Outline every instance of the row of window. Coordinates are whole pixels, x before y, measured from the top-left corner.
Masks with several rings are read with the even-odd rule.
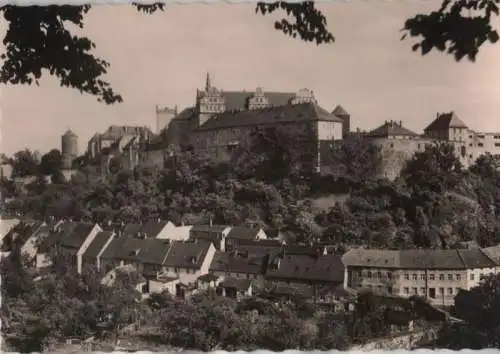
[[[380,271],[376,272],[366,271],[366,277],[369,279],[398,279],[398,273],[393,275],[390,271],[384,274]],[[463,278],[461,274],[455,274],[455,277],[450,273],[446,275],[442,273],[437,276],[440,281],[446,281],[444,280],[452,281],[454,280],[459,281]],[[411,275],[411,280],[426,280],[426,274],[424,273],[419,276],[416,272]],[[428,275],[428,280],[436,280],[436,276],[433,272]],[[404,280],[410,280],[410,273],[404,273],[403,276]],[[475,280],[475,274],[471,272],[470,276],[470,280]],[[485,274],[481,272],[480,279],[484,278]],[[358,275],[362,276],[361,271]]]
[[[420,295],[427,296],[426,288],[424,287],[419,288],[415,287],[411,287],[411,295]],[[452,287],[448,287],[447,289],[446,287],[446,295],[451,296],[459,292],[460,288],[456,288],[456,290],[454,294],[454,289]],[[445,288],[443,287],[439,287],[438,290],[438,294],[442,296],[445,295]],[[403,294],[406,295],[410,295],[410,288],[408,287],[404,287],[403,290]],[[435,292],[435,288],[429,288],[429,293]]]

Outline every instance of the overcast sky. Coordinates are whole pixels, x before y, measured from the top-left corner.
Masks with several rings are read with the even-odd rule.
[[[252,90],[259,86],[268,91],[295,91],[303,87],[313,90],[321,106],[329,110],[340,104],[352,114],[352,128],[372,129],[387,120],[402,120],[405,126],[419,132],[439,112],[454,110],[473,129],[487,131],[500,130],[499,110],[500,106],[500,45],[484,47],[475,65],[469,62],[457,63],[450,56],[435,54],[423,57],[411,52],[411,41],[400,41],[400,30],[406,17],[437,8],[441,1],[351,1],[320,5],[337,40],[334,44],[318,46],[289,38],[274,30],[272,18],[255,14],[253,4],[209,4],[169,5],[165,12],[152,15],[139,14],[130,6],[94,6],[87,16],[85,33],[97,44],[96,53],[113,64],[106,77],[124,98],[123,104],[107,106],[75,90],[60,87],[54,78],[43,79],[39,87],[2,87],[2,103],[1,150],[8,154],[27,147],[45,152],[53,148],[60,148],[60,135],[70,127],[79,137],[80,149],[85,149],[87,139],[96,132],[102,132],[110,125],[147,125],[155,129],[155,105],[163,105],[185,107],[193,104],[197,88],[203,87],[206,71],[210,71],[213,85],[226,90]]]

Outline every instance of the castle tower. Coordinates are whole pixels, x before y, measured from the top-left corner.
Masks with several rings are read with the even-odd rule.
[[[157,106],[156,107],[156,134],[160,134],[163,129],[167,130],[170,123],[174,117],[178,114],[178,111],[177,104],[173,109],[169,107],[165,107],[161,108]]]
[[[333,115],[341,119],[342,121],[342,126],[343,138],[345,138],[350,132],[350,115],[341,105],[337,105],[337,106],[332,112]]]
[[[65,134],[62,135],[61,140],[61,151],[63,162],[63,169],[71,169],[72,167],[73,160],[78,157],[78,139],[77,135],[72,132],[72,131],[68,129]]]
[[[221,113],[225,111],[225,100],[220,91],[216,87],[212,86],[211,81],[210,75],[207,71],[206,78],[205,87],[203,91],[198,90],[197,93],[196,103],[197,113],[197,121],[192,128],[198,127],[202,125],[215,114]]]

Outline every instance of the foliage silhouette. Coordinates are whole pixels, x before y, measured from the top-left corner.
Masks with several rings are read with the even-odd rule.
[[[111,64],[91,54],[96,45],[88,37],[75,35],[67,28],[71,25],[84,28],[84,18],[92,5],[74,6],[25,6],[4,5],[0,7],[8,27],[3,43],[6,47],[6,52],[1,57],[3,61],[0,77],[1,83],[37,85],[45,70],[57,78],[62,86],[73,88],[83,93],[95,96],[99,102],[110,104],[123,102],[122,96],[114,91],[109,83],[103,78]],[[458,62],[465,57],[474,62],[480,49],[486,42],[495,43],[499,37],[497,31],[492,28],[491,21],[493,15],[498,15],[497,0],[444,0],[440,8],[429,14],[420,14],[404,22],[404,37],[413,37],[421,40],[412,47],[425,55],[434,49],[451,53]],[[271,3],[258,2],[256,6],[256,13],[266,15],[280,11],[287,15],[274,23],[276,29],[291,37],[318,44],[333,43],[335,39],[328,29],[325,16],[315,6],[313,1],[294,3],[279,1]],[[157,2],[150,5],[133,4],[139,12],[150,14],[165,10],[165,3]]]

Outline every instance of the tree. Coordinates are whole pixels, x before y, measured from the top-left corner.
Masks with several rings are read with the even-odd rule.
[[[27,149],[16,152],[14,155],[13,164],[13,170],[12,175],[15,177],[21,177],[36,176],[39,171],[39,165],[37,160],[35,154],[28,149]]]
[[[52,149],[46,154],[42,156],[40,164],[40,172],[44,175],[52,175],[57,172],[61,170],[63,166],[62,153],[57,149]]]
[[[4,5],[0,9],[8,25],[8,29],[4,38],[6,53],[2,54],[3,64],[1,72],[1,82],[12,84],[38,84],[44,70],[57,78],[62,86],[74,88],[83,93],[94,95],[100,102],[111,104],[124,100],[103,78],[109,67],[109,63],[93,55],[92,51],[96,46],[89,38],[75,35],[68,28],[70,24],[83,28],[83,19],[90,9],[91,5],[77,6],[47,6],[43,7],[31,6],[27,7]],[[480,48],[485,42],[495,43],[499,36],[490,23],[493,15],[499,15],[496,0],[480,0],[476,1],[456,0],[443,0],[441,8],[429,14],[420,14],[406,21],[403,29],[406,36],[419,38],[420,42],[413,45],[413,50],[420,50],[423,56],[434,48],[454,55],[457,61],[465,57],[474,61]],[[327,22],[323,14],[315,7],[314,2],[289,3],[282,1],[271,3],[257,3],[256,12],[265,15],[281,10],[288,15],[274,23],[275,28],[286,35],[320,44],[334,42],[334,38],[327,28]],[[135,5],[139,11],[151,14],[159,10],[164,10],[165,3],[158,2],[151,5]]]

